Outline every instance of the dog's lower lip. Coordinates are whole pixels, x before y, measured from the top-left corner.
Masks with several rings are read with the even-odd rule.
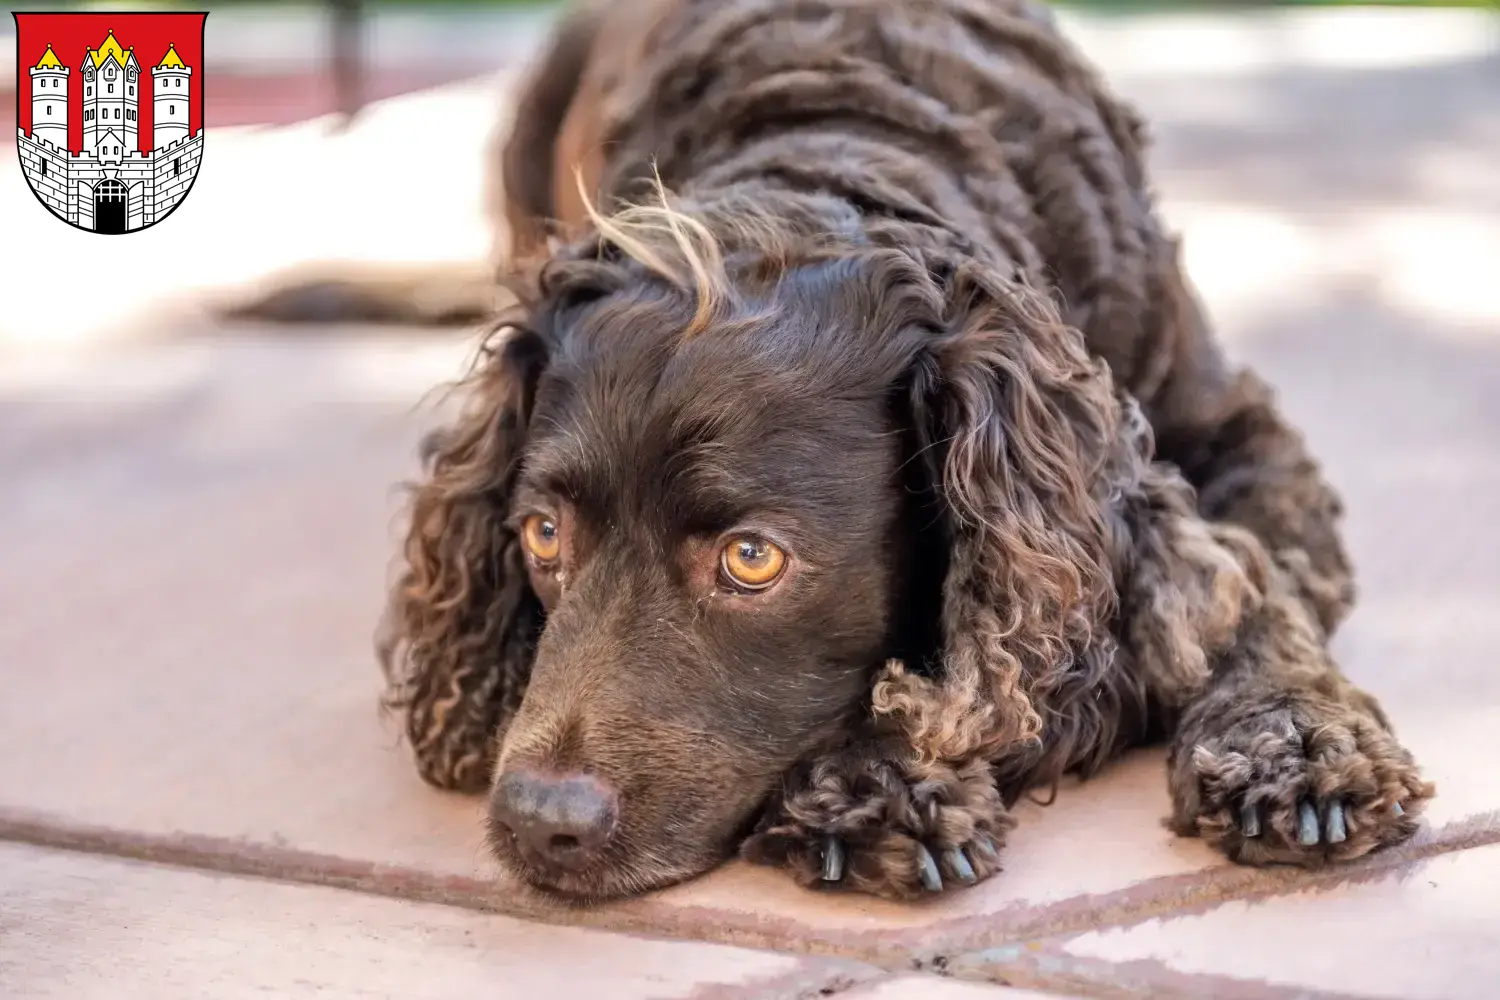
[[[519,851],[505,867],[511,877],[533,890],[556,901],[567,903],[591,903],[601,898],[597,888],[591,885],[579,886],[577,874],[565,872],[554,872],[534,862]]]
[[[532,856],[521,843],[512,836],[505,836],[504,846],[492,859],[499,862],[499,868],[505,877],[556,903],[564,905],[595,905],[619,898],[622,894],[616,886],[615,870],[608,865],[592,866],[582,871],[555,870],[542,859]],[[510,832],[497,829],[492,831],[492,840],[496,840]]]
[[[557,901],[568,903],[593,903],[601,897],[593,890],[581,890],[568,887],[540,877],[534,871],[528,870],[520,876],[522,881],[533,890]]]

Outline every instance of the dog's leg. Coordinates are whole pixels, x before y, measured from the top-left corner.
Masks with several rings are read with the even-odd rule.
[[[958,766],[919,763],[901,739],[868,731],[791,769],[765,810],[754,833],[743,844],[742,855],[753,862],[785,868],[803,886],[852,889],[895,899],[908,899],[982,881],[1000,870],[999,852],[1014,822],[1002,803],[991,767],[980,759]]]
[[[1198,507],[1206,518],[1239,524],[1253,531],[1291,579],[1325,634],[1331,635],[1350,610],[1355,596],[1352,568],[1338,528],[1343,506],[1299,433],[1279,410],[1270,387],[1252,371],[1234,368],[1213,335],[1204,312],[1175,257],[1175,246],[1162,248],[1159,303],[1151,351],[1139,353],[1127,385],[1142,402],[1155,432],[1157,457],[1176,464],[1198,492]]]
[[[1311,866],[1355,857],[1410,837],[1435,786],[1423,780],[1411,753],[1398,743],[1377,700],[1347,680],[1327,652],[1318,629],[1283,574],[1275,572],[1279,580],[1259,610],[1245,622],[1232,648],[1215,658],[1211,680],[1187,708],[1177,728],[1170,755],[1173,826],[1180,834],[1201,836],[1236,861],[1249,864],[1290,863]]]
[[[1129,509],[1131,551],[1121,588],[1120,667],[1138,676],[1165,719],[1176,722],[1169,758],[1174,830],[1203,837],[1234,860],[1252,864],[1280,862],[1310,865],[1351,858],[1410,837],[1434,786],[1423,780],[1411,754],[1398,743],[1378,701],[1345,678],[1326,648],[1326,638],[1293,573],[1267,553],[1259,538],[1240,526],[1206,520],[1193,511],[1191,495],[1166,465],[1148,470],[1142,500]]]

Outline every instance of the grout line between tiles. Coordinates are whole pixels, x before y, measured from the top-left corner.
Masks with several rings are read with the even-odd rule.
[[[946,975],[961,967],[967,975],[1005,984],[1016,975],[1031,981],[1030,988],[1075,993],[1089,982],[1087,996],[1139,996],[1098,991],[1105,987],[1079,972],[1076,960],[1059,979],[1039,965],[1035,955],[1065,955],[1058,945],[1083,933],[1202,913],[1228,902],[1266,899],[1301,891],[1321,891],[1373,881],[1441,855],[1500,843],[1500,812],[1485,813],[1422,832],[1411,842],[1347,864],[1315,872],[1221,866],[1187,874],[1154,878],[1120,890],[1038,905],[1017,903],[994,912],[940,921],[912,928],[864,931],[811,929],[793,917],[666,904],[648,898],[587,909],[564,909],[519,897],[512,888],[480,878],[451,875],[260,844],[248,840],[194,835],[154,835],[78,823],[67,819],[0,807],[0,840],[293,883],[343,888],[392,898],[449,905],[536,921],[664,938],[686,939],[799,954],[855,959],[894,971],[919,971]]]
[[[1321,892],[1410,874],[1433,858],[1500,843],[1500,811],[1455,820],[1396,849],[1318,872],[1230,867],[1213,869],[1238,883],[1225,892],[1185,893],[1175,903],[1153,906],[1150,900],[1139,900],[1136,908],[1114,906],[1114,917],[1078,925],[1081,896],[1047,907],[1035,907],[1029,926],[1013,925],[1007,941],[997,938],[975,951],[949,947],[924,959],[934,969],[956,978],[1096,1000],[1239,1000],[1378,1000],[1366,994],[1353,994],[1209,973],[1186,973],[1155,959],[1110,960],[1076,955],[1065,950],[1066,943],[1089,932],[1125,929],[1152,920],[1172,920],[1208,912],[1226,903],[1263,901],[1299,892]],[[1214,889],[1196,874],[1153,880],[1130,889],[1099,896],[1098,900],[1116,900],[1144,887],[1162,889],[1165,882],[1198,882],[1197,889]],[[1040,933],[1015,934],[1018,929]]]

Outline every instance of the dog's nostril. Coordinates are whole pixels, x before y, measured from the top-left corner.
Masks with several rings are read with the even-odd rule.
[[[585,774],[549,775],[517,768],[505,771],[496,784],[491,801],[492,817],[497,827],[511,831],[517,842],[532,854],[559,867],[576,868],[586,864],[611,838],[617,819],[617,796],[613,789],[596,777]]]

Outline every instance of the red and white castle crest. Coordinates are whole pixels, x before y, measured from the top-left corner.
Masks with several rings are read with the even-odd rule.
[[[186,198],[200,169],[203,147],[203,29],[207,14],[17,14],[17,89],[18,150],[24,176],[37,198],[60,218],[81,229],[103,233],[131,233],[161,222]]]

